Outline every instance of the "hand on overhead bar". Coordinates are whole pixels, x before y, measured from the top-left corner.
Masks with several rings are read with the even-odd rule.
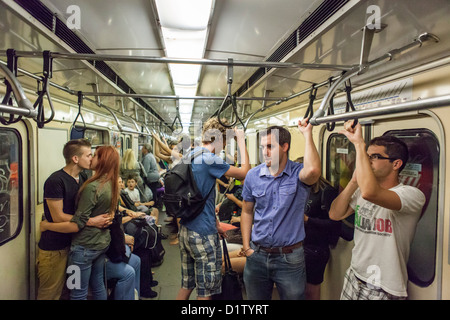
[[[307,134],[311,134],[312,132],[312,128],[313,128],[312,124],[309,123],[309,118],[303,118],[303,119],[298,121],[298,128],[300,132],[304,135]]]
[[[344,126],[344,130],[341,130],[340,133],[345,135],[353,144],[364,143],[364,140],[362,134],[362,128],[360,124],[358,122],[355,127],[355,124],[353,123],[357,120],[349,120],[345,122]]]

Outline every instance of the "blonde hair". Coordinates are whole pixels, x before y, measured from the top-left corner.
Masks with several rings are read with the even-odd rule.
[[[122,160],[121,167],[125,169],[129,169],[130,170],[135,169],[136,163],[137,163],[136,158],[132,149],[127,149],[124,153]]]

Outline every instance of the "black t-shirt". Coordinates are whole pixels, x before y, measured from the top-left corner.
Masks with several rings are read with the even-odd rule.
[[[70,175],[62,169],[53,173],[46,181],[44,185],[44,213],[46,220],[53,223],[53,220],[48,207],[46,199],[63,199],[63,211],[64,213],[73,215],[76,210],[76,198],[80,187],[86,179],[86,176],[82,173],[79,174],[80,179],[79,183]],[[42,232],[40,240],[38,245],[41,250],[61,250],[71,245],[72,234],[59,233],[57,232],[47,230],[47,231]]]
[[[332,202],[338,195],[338,192],[334,187],[328,186],[316,193],[312,191],[306,204],[304,213],[309,217],[308,221],[305,225],[305,230],[306,236],[304,240],[305,246],[308,245],[323,247],[327,247],[330,245],[335,245],[338,239],[340,227],[340,222],[331,220],[328,213]]]

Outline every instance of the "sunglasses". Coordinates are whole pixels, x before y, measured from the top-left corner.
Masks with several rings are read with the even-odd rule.
[[[385,157],[379,154],[376,153],[368,156],[370,160],[377,160],[379,159],[384,160],[388,160],[392,161],[396,160],[395,158]]]

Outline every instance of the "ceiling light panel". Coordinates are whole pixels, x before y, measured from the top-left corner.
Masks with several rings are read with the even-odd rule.
[[[166,51],[167,58],[200,59],[204,57],[204,52],[206,41],[209,18],[211,14],[212,0],[155,0],[161,25],[161,29]],[[201,65],[181,64],[169,64],[169,68],[171,73],[175,94],[183,97],[192,97],[197,94],[198,82],[201,69]],[[184,132],[188,129],[191,119],[194,100],[188,99],[179,101],[180,118],[183,123]]]

